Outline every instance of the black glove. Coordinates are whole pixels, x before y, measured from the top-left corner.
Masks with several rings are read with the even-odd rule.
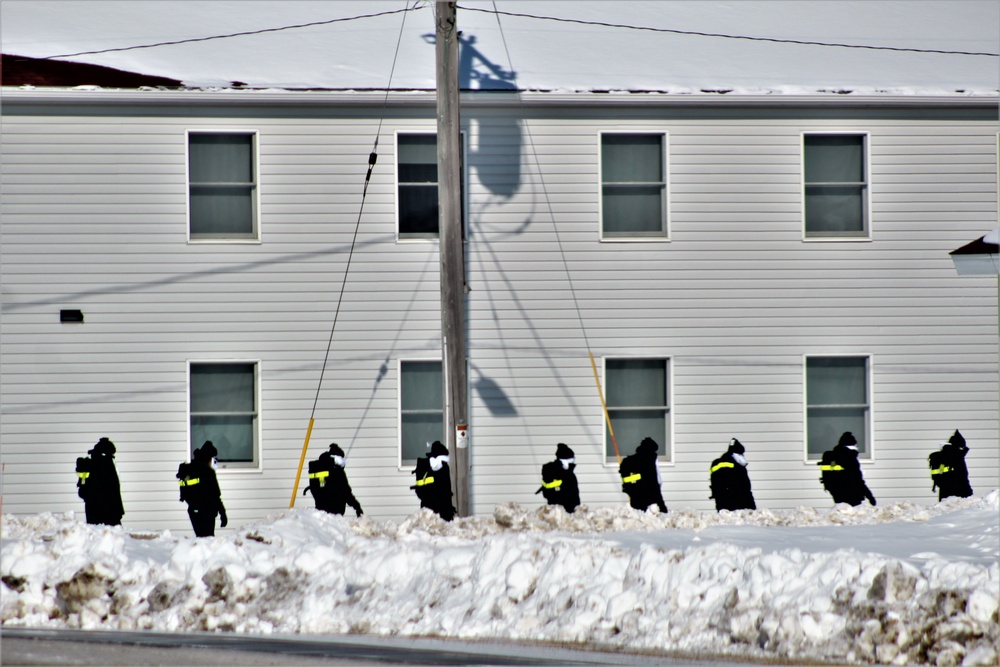
[[[363,512],[361,508],[359,507],[357,508],[356,509],[356,515],[357,517],[361,517],[363,514]]]
[[[224,528],[228,525],[228,520],[227,515],[224,509],[220,513],[220,527]]]

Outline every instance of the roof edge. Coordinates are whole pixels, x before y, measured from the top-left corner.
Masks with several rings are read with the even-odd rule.
[[[994,94],[956,95],[889,94],[881,95],[829,94],[740,94],[736,93],[686,94],[659,92],[533,92],[461,91],[461,103],[468,106],[631,106],[722,107],[731,106],[754,107],[981,107],[998,106],[1000,91]],[[393,91],[358,90],[302,91],[277,90],[198,89],[180,90],[146,89],[135,90],[14,88],[6,87],[0,90],[4,105],[95,105],[118,104],[181,106],[234,104],[254,106],[320,106],[332,104],[353,106],[380,105],[435,105],[435,92],[428,90]]]

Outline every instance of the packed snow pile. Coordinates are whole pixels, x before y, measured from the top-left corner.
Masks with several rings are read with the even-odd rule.
[[[169,533],[131,533],[125,528],[88,526],[73,515],[3,516],[1,565],[3,626],[234,632],[398,635],[567,642],[633,651],[889,664],[996,665],[1000,635],[1000,503],[996,490],[984,498],[950,499],[929,508],[906,504],[784,511],[639,513],[627,507],[578,510],[571,516],[558,507],[497,506],[493,516],[463,519],[447,524],[425,509],[400,523],[335,516],[301,508],[209,538],[175,537]]]

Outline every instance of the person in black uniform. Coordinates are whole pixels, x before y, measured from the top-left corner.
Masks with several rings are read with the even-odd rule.
[[[747,469],[748,464],[744,456],[745,448],[737,439],[733,438],[726,452],[721,456],[713,461],[710,467],[710,486],[717,510],[755,510],[756,506]]]
[[[428,456],[419,458],[416,467],[413,472],[416,477],[415,485],[410,488],[415,490],[420,501],[420,507],[431,509],[446,521],[452,521],[457,510],[452,503],[452,494],[448,449],[439,441],[435,441],[432,445]]]
[[[221,499],[221,493],[215,470],[218,452],[211,441],[206,441],[201,448],[194,451],[190,469],[191,476],[187,481],[186,486],[194,491],[188,499],[188,512],[196,537],[214,536],[216,515],[220,517],[220,527],[226,527],[228,523],[226,511]]]
[[[858,506],[867,498],[871,505],[876,505],[875,497],[865,483],[858,458],[857,441],[851,432],[844,432],[833,451],[833,464],[841,469],[835,473],[842,476],[840,479],[842,500],[834,502],[844,502],[853,506]]]
[[[635,453],[622,460],[619,469],[623,484],[622,489],[629,497],[631,507],[645,511],[652,505],[656,504],[662,514],[668,511],[661,493],[661,478],[657,461],[658,444],[651,437],[645,437],[636,449]]]
[[[544,464],[541,469],[542,479],[542,485],[536,493],[542,493],[549,505],[561,505],[571,514],[580,503],[578,482],[574,472],[575,466],[575,458],[573,450],[563,443],[558,443],[556,453],[556,460]]]
[[[939,451],[931,454],[929,458],[932,479],[934,483],[932,489],[937,488],[939,492],[939,501],[949,497],[971,497],[973,493],[968,477],[968,471],[965,459],[968,449],[965,439],[957,429]]]
[[[121,498],[120,483],[114,462],[117,447],[106,437],[102,437],[88,453],[91,457],[77,459],[78,485],[78,495],[84,500],[86,520],[88,524],[120,525],[125,512]]]
[[[363,512],[360,504],[354,495],[345,472],[346,460],[343,450],[335,443],[331,443],[327,452],[323,452],[317,461],[310,463],[310,484],[302,494],[312,491],[317,509],[344,516],[348,504],[354,509],[358,517],[362,516]]]

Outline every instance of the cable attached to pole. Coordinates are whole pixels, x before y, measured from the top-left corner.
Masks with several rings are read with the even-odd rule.
[[[530,128],[525,124],[525,131],[538,171],[538,175],[543,195],[553,227],[561,259],[566,273],[574,307],[579,322],[580,328],[591,364],[598,393],[602,407],[605,420],[611,439],[617,460],[621,462],[622,458],[618,447],[596,365],[585,326],[563,246],[540,164]],[[500,12],[497,10],[495,0],[493,6],[508,62],[508,67],[517,80],[506,39],[500,20]],[[519,103],[523,103],[519,95]]]
[[[361,200],[351,245],[346,264],[334,317],[311,411],[309,421],[292,492],[289,508],[293,508],[296,499],[315,419],[315,414],[328,361],[344,294],[348,275],[359,232],[363,209],[371,177],[378,158],[377,149],[387,107],[387,103],[405,24],[408,11],[404,11],[394,56],[383,100],[383,106],[372,149],[368,159],[368,167],[364,182]],[[348,453],[353,444],[348,445]],[[419,0],[413,4],[415,8]]]

